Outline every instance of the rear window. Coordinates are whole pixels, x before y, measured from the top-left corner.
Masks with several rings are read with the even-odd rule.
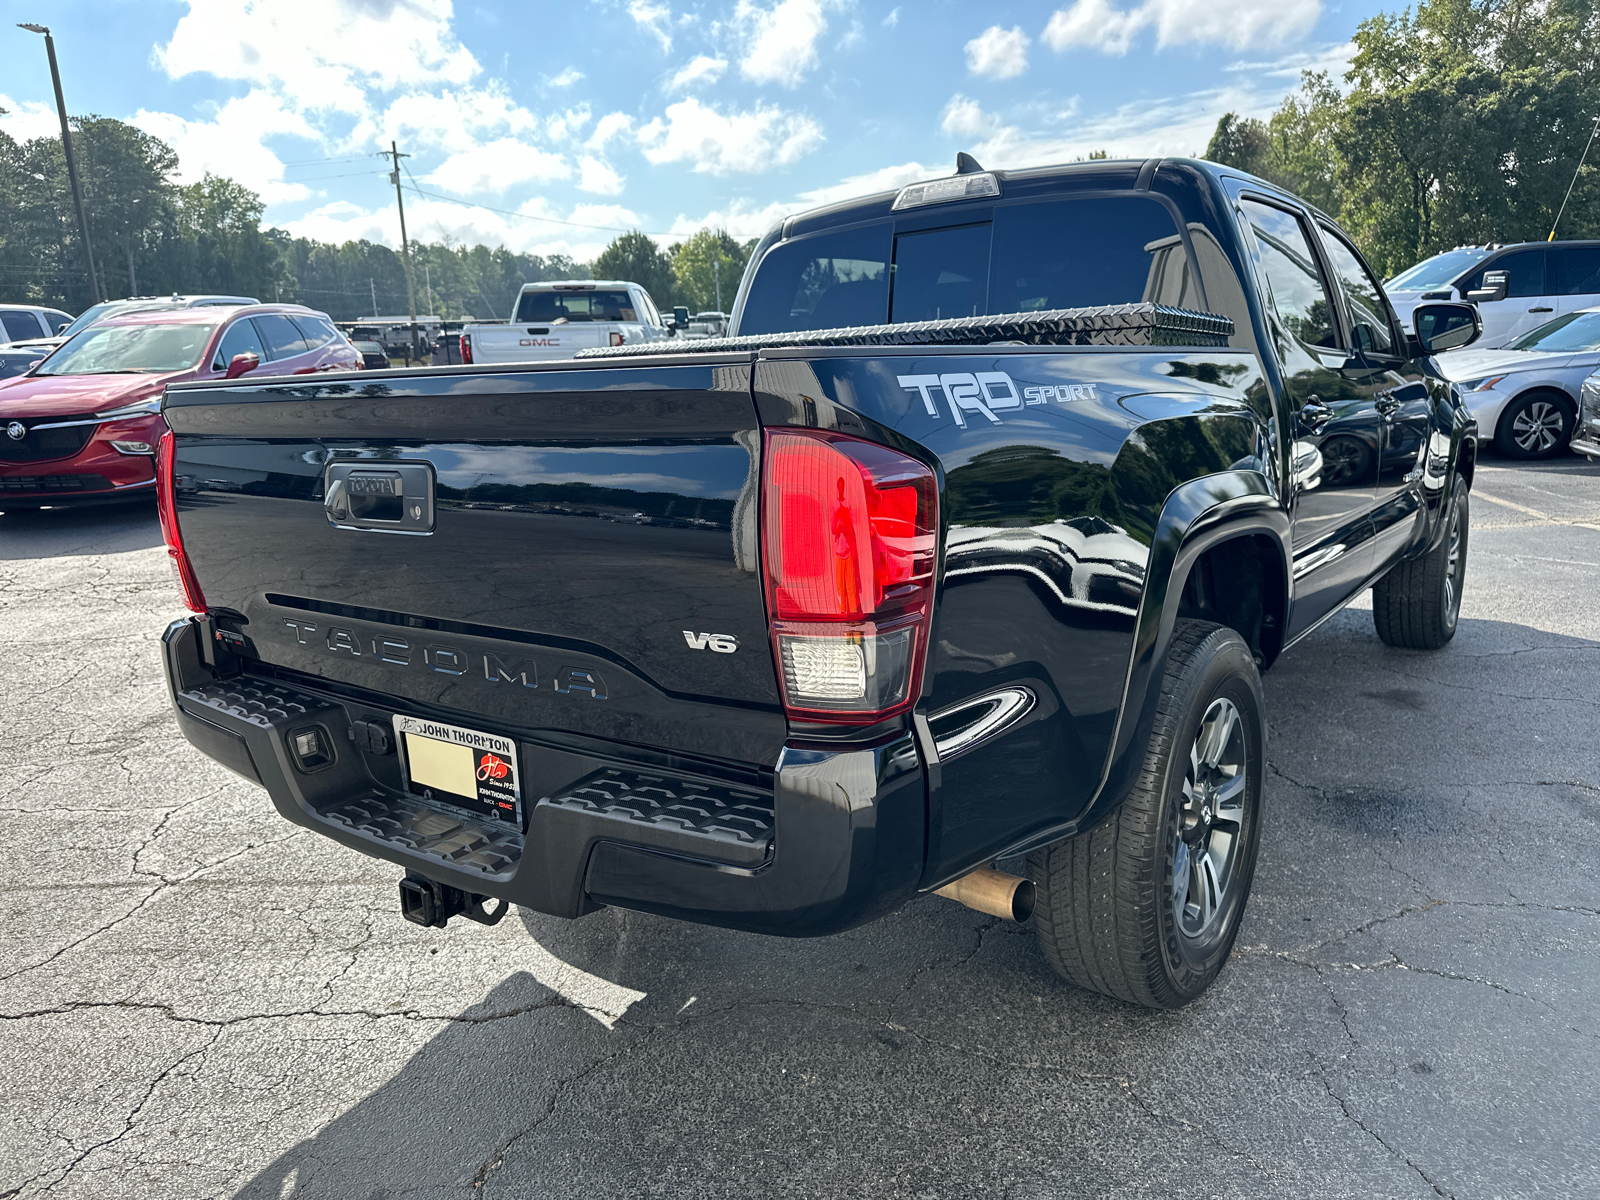
[[[514,319],[515,323],[612,322],[637,322],[638,318],[632,297],[626,290],[577,290],[573,291],[540,291],[524,293],[519,299]]]
[[[739,325],[743,335],[1139,302],[1174,300],[1166,294],[1184,272],[1171,270],[1174,250],[1182,256],[1180,233],[1165,208],[1152,198],[1128,196],[1072,199],[998,206],[991,221],[895,234],[892,221],[814,235],[776,246],[760,263]]]

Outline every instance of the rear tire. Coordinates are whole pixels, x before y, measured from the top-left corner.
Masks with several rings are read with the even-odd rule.
[[[1452,640],[1457,627],[1467,561],[1470,518],[1466,483],[1458,479],[1448,513],[1448,526],[1440,544],[1419,558],[1398,562],[1373,588],[1373,614],[1376,633],[1385,644],[1400,648],[1434,651]]]
[[[1179,620],[1169,648],[1160,702],[1140,773],[1115,814],[1096,828],[1030,854],[1028,870],[1036,886],[1035,929],[1046,960],[1071,983],[1118,999],[1155,1008],[1174,1009],[1198,997],[1219,973],[1233,945],[1252,881],[1258,845],[1265,738],[1261,683],[1251,650],[1235,631],[1209,622]]]

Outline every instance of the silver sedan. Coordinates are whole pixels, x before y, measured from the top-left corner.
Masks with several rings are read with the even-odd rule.
[[[1481,438],[1492,439],[1501,453],[1513,458],[1542,458],[1565,452],[1576,428],[1581,386],[1586,378],[1600,367],[1600,307],[1560,315],[1503,349],[1485,350],[1470,347],[1438,356],[1446,377],[1459,387],[1463,401],[1478,421]]]

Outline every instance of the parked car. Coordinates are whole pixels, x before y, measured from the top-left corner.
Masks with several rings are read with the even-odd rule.
[[[353,346],[360,355],[360,368],[369,370],[388,369],[391,364],[387,352],[383,346],[375,341],[365,340],[351,342]]]
[[[684,326],[675,330],[677,336],[689,338],[705,338],[725,336],[728,330],[729,314],[715,311],[705,311],[692,315]]]
[[[1600,306],[1556,317],[1503,349],[1469,348],[1442,354],[1438,361],[1446,376],[1460,388],[1463,401],[1480,425],[1481,436],[1508,457],[1523,459],[1548,457],[1565,452],[1576,427],[1582,383],[1600,364]]]
[[[514,904],[569,918],[609,905],[784,937],[829,934],[879,918],[927,892],[1033,925],[1045,957],[1069,980],[1130,1002],[1171,1008],[1198,997],[1229,958],[1263,842],[1266,708],[1258,671],[1370,587],[1377,635],[1391,645],[1434,650],[1456,631],[1477,431],[1432,356],[1477,335],[1470,304],[1419,305],[1409,333],[1337,224],[1271,184],[1213,164],[1169,158],[988,173],[963,155],[956,175],[790,217],[758,244],[734,309],[735,337],[591,349],[579,360],[391,372],[373,393],[259,378],[199,380],[167,389],[160,513],[191,618],[170,624],[163,638],[178,726],[199,750],[264,787],[284,819],[399,868],[401,913],[436,928],[457,915],[493,924]],[[1329,478],[1325,431],[1361,413],[1380,453]],[[1411,446],[1404,470],[1380,470],[1390,444]],[[1027,854],[1027,878],[994,866]]]
[[[283,375],[356,368],[360,357],[324,314],[295,305],[206,306],[118,314],[82,330],[20,377],[0,382],[0,511],[154,495],[154,451],[165,428],[159,413],[163,389],[172,382],[201,378],[233,378],[250,371]]]
[[[167,297],[148,296],[105,301],[95,305],[85,311],[48,337],[29,339],[21,344],[31,347],[53,349],[78,332],[113,316],[122,316],[137,312],[156,311],[196,307],[217,307],[259,304],[257,299],[246,297],[207,294],[197,295],[174,295]]]
[[[29,346],[20,347],[0,346],[0,381],[23,374],[34,366],[49,352],[49,348]]]
[[[1570,444],[1571,449],[1586,456],[1591,462],[1600,461],[1600,369],[1584,380],[1579,392],[1579,410],[1573,438]]]
[[[1600,305],[1600,239],[1461,247],[1434,256],[1388,280],[1384,288],[1402,319],[1408,319],[1413,306],[1420,301],[1461,300],[1477,303],[1484,332],[1478,344],[1482,349],[1498,349],[1529,333],[1553,317]]]
[[[524,284],[515,300],[510,322],[466,324],[461,331],[461,361],[476,364],[513,363],[569,358],[581,349],[665,340],[671,333],[647,292],[639,284],[623,281],[574,280]]]
[[[21,341],[29,341],[43,337],[53,337],[70,324],[73,319],[70,314],[54,308],[26,305],[0,304],[0,345]]]

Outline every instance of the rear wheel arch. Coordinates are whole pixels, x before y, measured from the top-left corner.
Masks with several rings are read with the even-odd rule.
[[[1182,582],[1175,581],[1178,598],[1177,618],[1210,621],[1235,630],[1250,648],[1261,670],[1270,666],[1282,649],[1288,606],[1288,570],[1281,543],[1268,528],[1256,527],[1242,530],[1224,530],[1221,536],[1209,541],[1190,564]]]

